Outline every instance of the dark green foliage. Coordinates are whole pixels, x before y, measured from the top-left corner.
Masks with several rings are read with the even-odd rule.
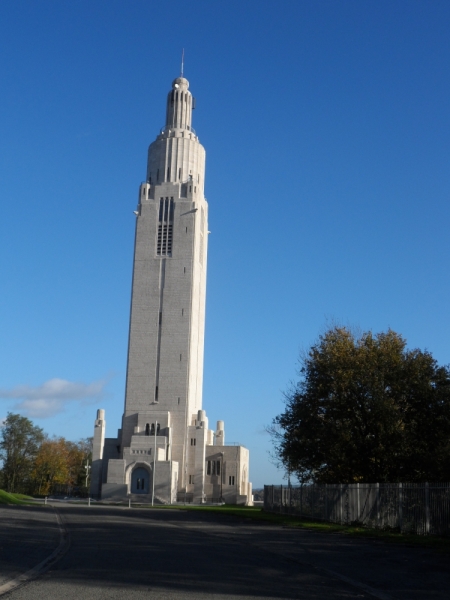
[[[42,429],[36,426],[28,419],[17,414],[8,413],[7,417],[2,428],[0,430],[0,459],[3,463],[2,474],[2,484],[5,490],[10,493],[19,492],[28,492],[31,486],[31,474],[35,457],[44,438],[44,434]]]
[[[333,327],[324,333],[302,358],[299,383],[285,395],[286,411],[275,418],[270,431],[274,439],[277,459],[289,471],[298,475],[299,481],[310,480],[323,483],[448,481],[450,477],[450,372],[448,367],[439,366],[428,351],[406,350],[406,341],[398,334],[392,331],[375,335],[369,332],[357,336],[345,328]]]

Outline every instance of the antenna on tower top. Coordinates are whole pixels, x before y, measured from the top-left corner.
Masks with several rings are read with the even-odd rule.
[[[183,79],[184,75],[184,47],[182,51],[181,66],[181,73],[180,75]]]

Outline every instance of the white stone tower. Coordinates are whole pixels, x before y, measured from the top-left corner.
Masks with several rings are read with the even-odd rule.
[[[208,206],[204,195],[205,151],[192,127],[192,112],[195,104],[186,78],[175,78],[167,98],[165,126],[148,149],[147,180],[140,185],[136,219],[136,228],[125,402],[122,426],[117,438],[104,438],[104,410],[98,413],[95,425],[91,493],[96,496],[108,497],[135,494],[147,495],[161,502],[172,502],[182,493],[200,501],[217,492],[219,483],[222,497],[226,450],[218,453],[217,445],[224,445],[224,423],[219,421],[216,435],[208,429],[208,421],[202,407],[202,397],[208,222]],[[208,489],[208,470],[212,469],[207,450],[212,445],[222,461],[216,479],[222,475],[215,489]],[[236,496],[248,496],[248,450],[239,446],[233,446],[243,455],[239,457],[246,475],[233,492]]]

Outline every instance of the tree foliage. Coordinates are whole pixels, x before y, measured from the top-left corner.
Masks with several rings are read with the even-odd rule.
[[[300,381],[285,395],[286,407],[284,412],[276,417],[269,429],[273,437],[276,457],[286,470],[297,474],[300,481],[309,480],[324,483],[449,481],[450,475],[450,367],[440,366],[428,351],[408,350],[404,339],[392,330],[374,335],[370,331],[357,335],[346,328],[332,327],[305,353],[300,362]]]
[[[0,459],[3,463],[2,473],[3,485],[6,491],[14,493],[27,492],[29,488],[31,476],[34,460],[39,450],[40,445],[45,437],[42,429],[36,426],[27,418],[16,414],[8,413],[5,421],[0,431]]]
[[[42,429],[36,426],[28,419],[17,414],[8,413],[4,425],[0,430],[0,460],[3,464],[1,472],[1,486],[9,492],[31,493],[45,495],[64,489],[67,494],[74,487],[84,488],[86,481],[86,474],[85,465],[87,460],[91,463],[91,439],[83,439],[77,442],[71,442],[62,437],[49,439]]]

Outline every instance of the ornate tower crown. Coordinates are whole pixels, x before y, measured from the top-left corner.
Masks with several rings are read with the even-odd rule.
[[[188,91],[189,85],[188,80],[183,77],[177,77],[172,84],[172,89],[169,93],[167,98],[166,121],[166,128],[185,129],[191,131],[193,102],[192,94]]]

